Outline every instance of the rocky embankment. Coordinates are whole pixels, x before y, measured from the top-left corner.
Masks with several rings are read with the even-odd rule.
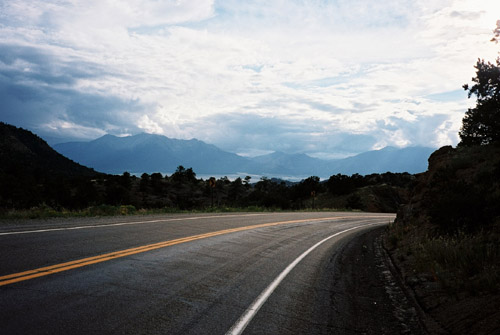
[[[472,147],[443,147],[430,156],[428,172],[419,175],[414,186],[410,202],[399,210],[395,223],[391,225],[385,237],[385,245],[403,284],[421,309],[429,334],[497,334],[500,329],[500,145]]]

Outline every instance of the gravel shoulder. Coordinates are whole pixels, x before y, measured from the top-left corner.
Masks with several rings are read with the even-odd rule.
[[[417,308],[411,298],[409,298],[393,273],[389,264],[389,260],[382,246],[382,235],[385,228],[381,227],[369,231],[348,242],[340,252],[335,262],[334,283],[335,290],[332,295],[334,309],[333,320],[337,329],[342,329],[344,334],[428,334],[422,321]]]

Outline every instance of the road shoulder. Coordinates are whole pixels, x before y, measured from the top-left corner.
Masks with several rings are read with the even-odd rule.
[[[334,290],[332,297],[334,309],[332,317],[334,328],[339,329],[348,334],[426,334],[425,326],[422,324],[418,309],[397,280],[388,264],[388,259],[382,247],[381,241],[384,227],[380,227],[368,231],[351,240],[341,249],[340,254],[336,258],[334,276]]]

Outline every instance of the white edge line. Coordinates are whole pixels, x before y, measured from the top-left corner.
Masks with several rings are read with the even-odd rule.
[[[107,224],[95,225],[90,225],[71,227],[52,228],[35,230],[17,231],[6,232],[0,233],[0,236],[7,235],[25,234],[34,233],[39,233],[56,231],[73,230],[85,229],[96,228],[102,228],[115,226],[119,226],[150,223],[168,222],[188,220],[193,220],[214,218],[229,217],[255,216],[265,214],[243,214],[241,215],[226,215],[194,217],[178,218],[164,219],[144,221],[123,222]]]
[[[240,317],[236,322],[226,333],[226,335],[240,335],[276,288],[297,264],[311,252],[319,246],[328,240],[339,235],[352,230],[373,225],[378,225],[381,223],[374,223],[353,227],[334,234],[322,240],[311,247],[303,253],[285,268],[271,283],[254,301]]]

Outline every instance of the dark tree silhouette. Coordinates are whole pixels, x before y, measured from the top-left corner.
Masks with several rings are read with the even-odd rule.
[[[473,95],[477,95],[477,102],[476,107],[469,109],[463,119],[463,124],[459,133],[461,140],[461,145],[482,145],[500,141],[500,59],[496,59],[496,65],[479,59],[476,65],[476,77],[472,79],[475,83],[472,87],[464,84],[464,89],[468,91],[469,98]]]
[[[462,128],[459,133],[461,140],[460,145],[483,145],[500,141],[500,58],[497,58],[496,62],[492,63],[479,59],[476,64],[476,76],[471,80],[475,83],[471,87],[467,84],[462,87],[468,92],[469,99],[474,94],[477,98],[477,102],[475,107],[468,110],[463,120]],[[498,42],[498,37],[500,33],[500,25],[499,20],[493,41]]]

